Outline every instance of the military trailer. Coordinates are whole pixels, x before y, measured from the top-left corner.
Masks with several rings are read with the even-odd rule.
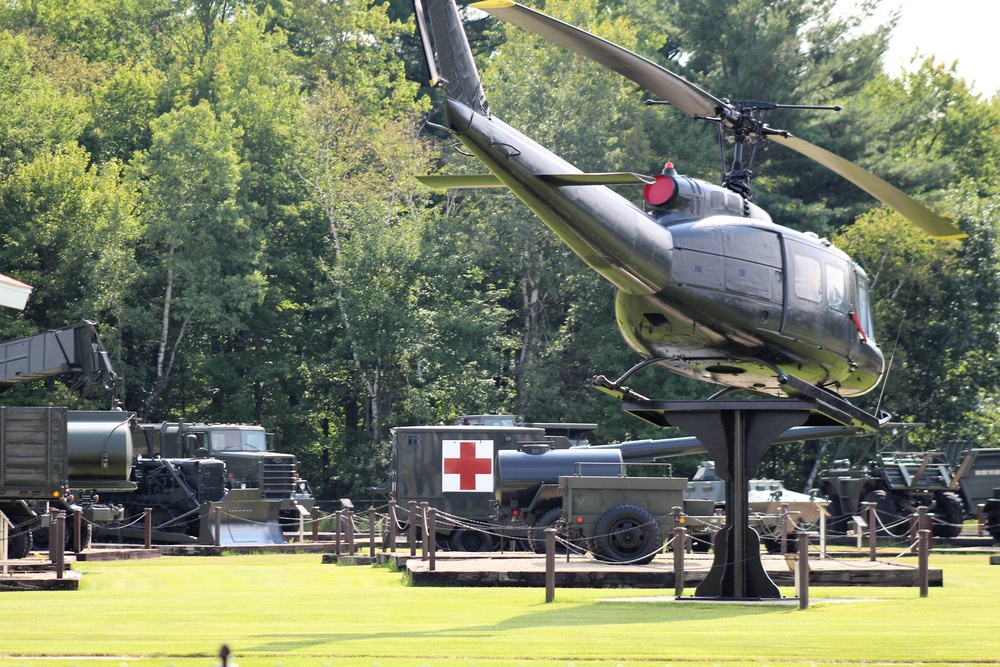
[[[63,502],[69,497],[66,414],[67,408],[37,407],[0,407],[0,511],[10,524],[8,536],[8,557],[14,559],[25,558],[33,547],[32,530],[41,524],[35,503]]]
[[[684,507],[683,493],[687,484],[687,479],[667,477],[643,477],[574,475],[559,477],[560,492],[563,497],[563,506],[560,512],[567,540],[576,543],[583,542],[596,558],[608,562],[638,564],[649,563],[662,548],[666,538],[676,526],[673,508]],[[708,519],[699,523],[701,531],[706,531],[710,523],[721,523],[721,519]]]

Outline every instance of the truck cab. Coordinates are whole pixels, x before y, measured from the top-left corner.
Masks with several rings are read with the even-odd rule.
[[[139,447],[145,442],[150,457],[159,456],[167,458],[215,458],[225,462],[228,487],[232,489],[260,489],[261,499],[281,500],[281,518],[291,527],[298,524],[299,519],[310,512],[314,502],[308,483],[297,473],[297,463],[295,455],[273,451],[273,435],[257,424],[222,424],[210,423],[164,422],[159,424],[140,424],[141,435],[138,439]]]

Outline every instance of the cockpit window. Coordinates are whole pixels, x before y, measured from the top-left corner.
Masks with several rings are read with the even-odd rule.
[[[827,303],[830,308],[843,312],[847,312],[846,286],[846,273],[842,267],[828,263],[826,265],[826,287]]]
[[[858,288],[858,295],[857,316],[862,328],[866,335],[870,340],[874,341],[875,335],[873,320],[871,312],[867,279],[859,273],[857,276]]]

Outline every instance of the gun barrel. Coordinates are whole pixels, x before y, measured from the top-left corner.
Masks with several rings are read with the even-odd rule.
[[[634,463],[649,462],[658,459],[705,453],[707,450],[705,446],[698,438],[689,436],[680,438],[664,439],[651,439],[631,441],[615,444],[590,446],[590,448],[600,450],[617,449],[621,451],[622,460]],[[849,437],[863,434],[860,429],[843,426],[815,426],[813,427],[798,427],[790,429],[776,439],[773,443],[785,443],[834,437]]]

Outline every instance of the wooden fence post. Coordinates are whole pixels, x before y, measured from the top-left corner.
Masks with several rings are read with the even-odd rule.
[[[545,602],[550,603],[554,601],[555,593],[555,541],[558,530],[552,527],[544,529],[545,539],[545,555],[546,559],[545,572]]]
[[[673,545],[673,559],[674,579],[675,597],[680,597],[683,595],[684,585],[685,547],[687,540],[687,529],[681,525],[673,529],[674,534]]]
[[[804,531],[800,531],[797,539],[798,561],[796,567],[795,575],[797,595],[799,599],[799,610],[807,609],[809,605],[809,565],[808,542],[808,534]]]

